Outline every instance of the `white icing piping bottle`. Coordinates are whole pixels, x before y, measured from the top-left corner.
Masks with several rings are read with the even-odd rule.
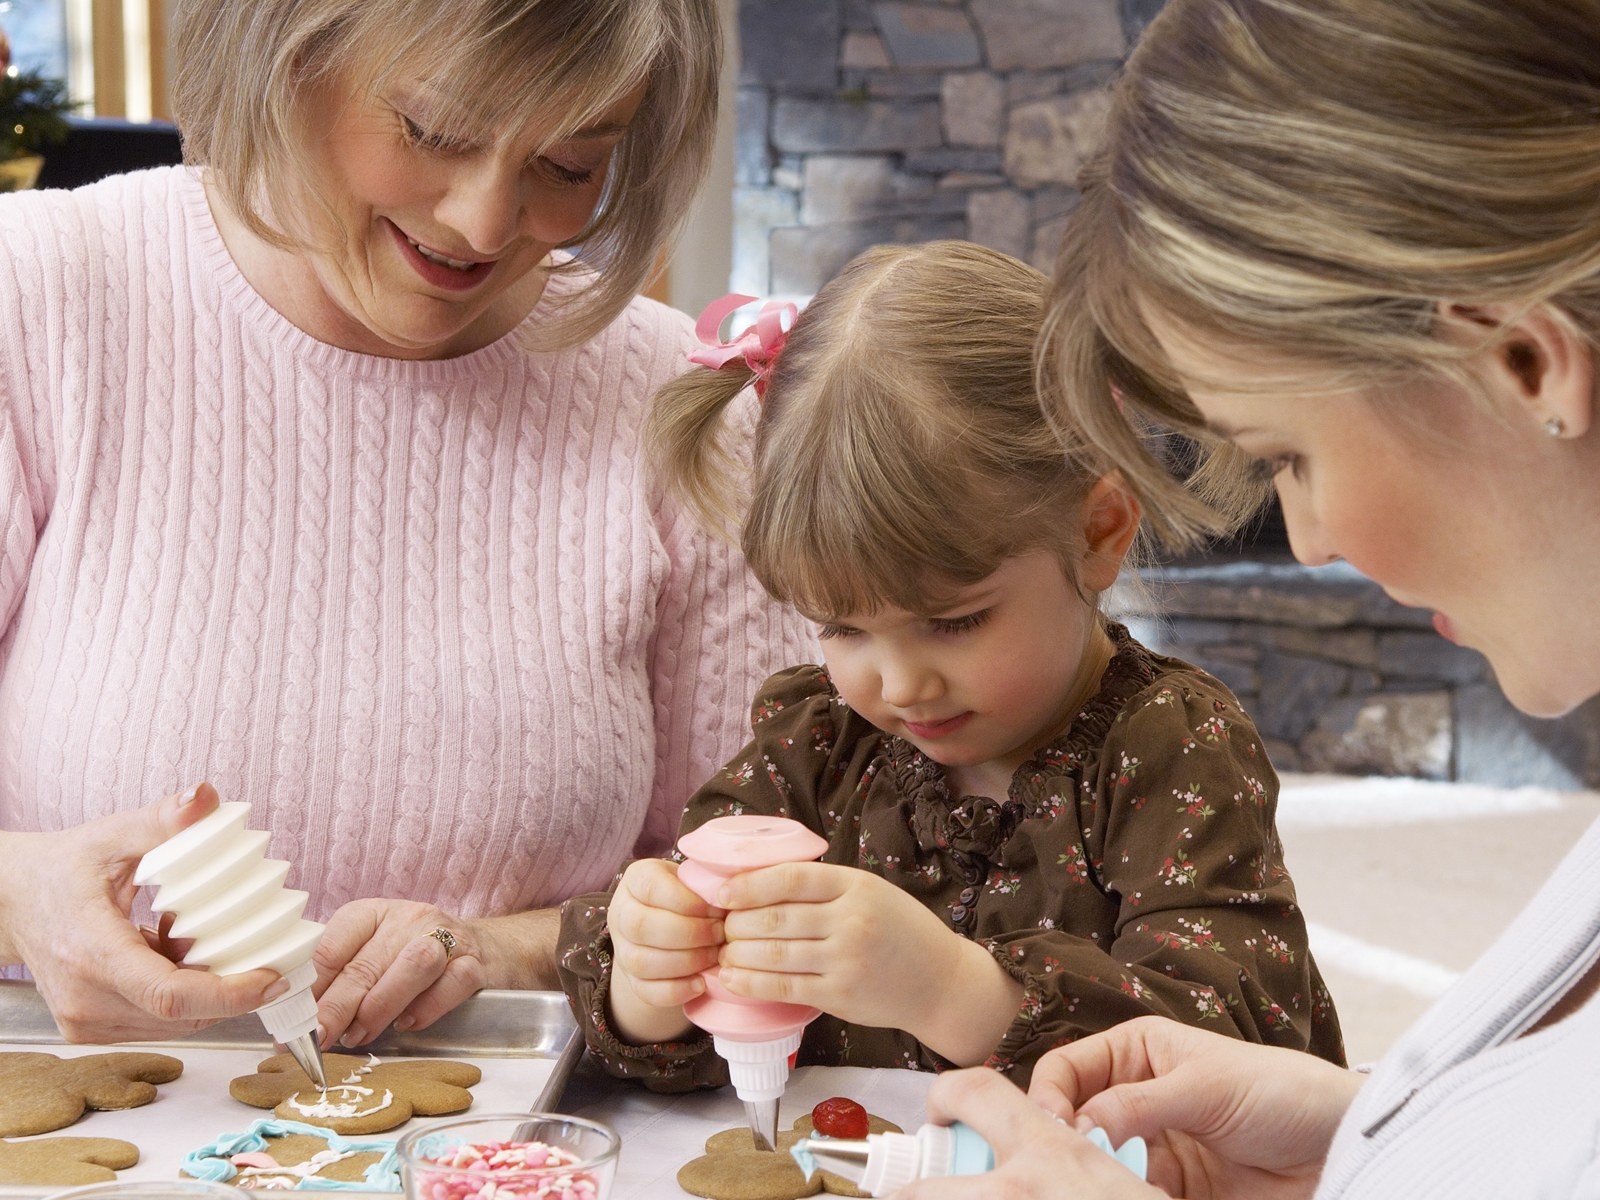
[[[818,1169],[836,1173],[872,1197],[886,1197],[917,1180],[987,1173],[996,1166],[992,1148],[977,1132],[960,1122],[949,1125],[923,1125],[915,1134],[893,1133],[870,1134],[865,1140],[847,1140],[816,1136],[799,1139],[789,1151],[809,1180]],[[1143,1180],[1147,1177],[1148,1155],[1145,1140],[1136,1136],[1114,1149],[1103,1129],[1095,1127],[1086,1135],[1089,1140]]]
[[[136,884],[158,886],[151,905],[154,912],[176,914],[168,936],[194,940],[183,962],[226,976],[263,967],[278,971],[289,983],[289,992],[255,1010],[273,1039],[284,1046],[319,1089],[328,1090],[319,1044],[316,1002],[311,990],[316,977],[311,957],[325,926],[301,917],[309,894],[283,887],[290,864],[265,857],[269,834],[244,828],[250,804],[231,801],[153,849],[142,858],[133,878]]]

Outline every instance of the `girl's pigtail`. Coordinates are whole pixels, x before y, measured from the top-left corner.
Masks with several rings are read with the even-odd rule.
[[[656,394],[646,421],[646,445],[664,490],[686,503],[706,525],[734,537],[740,515],[738,497],[730,493],[730,481],[741,476],[745,457],[728,447],[728,407],[754,380],[754,371],[739,358],[716,368],[697,365],[662,386]]]
[[[758,396],[764,397],[766,381],[797,311],[795,305],[769,301],[763,305],[754,324],[726,343],[719,340],[719,329],[725,317],[756,298],[731,293],[706,307],[697,321],[696,332],[703,345],[687,355],[695,367],[662,387],[656,395],[647,426],[647,443],[666,490],[682,498],[710,526],[731,534],[741,520],[743,495],[729,495],[730,481],[745,478],[748,466],[745,455],[732,452],[726,443],[728,406],[746,387],[754,385]]]

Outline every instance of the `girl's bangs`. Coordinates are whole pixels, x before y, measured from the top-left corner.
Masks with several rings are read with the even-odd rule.
[[[839,484],[777,514],[757,504],[746,525],[746,552],[753,570],[767,590],[815,621],[837,620],[886,608],[931,615],[944,610],[958,591],[988,577],[1007,559],[1049,539],[1040,536],[1025,546],[1008,531],[1031,523],[1001,517],[1016,510],[1014,499],[985,497],[982,489],[953,481],[943,502],[917,503],[913,497],[921,490],[911,485],[875,503],[885,493],[875,485],[853,487]],[[1042,520],[1033,528],[1048,529]]]

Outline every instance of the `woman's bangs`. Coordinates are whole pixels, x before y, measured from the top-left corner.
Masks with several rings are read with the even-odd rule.
[[[374,87],[381,88],[403,82],[424,82],[441,101],[433,121],[437,133],[474,142],[521,130],[538,130],[544,138],[537,150],[544,150],[593,127],[646,80],[663,44],[659,31],[636,15],[629,19],[625,6],[611,5],[615,18],[588,30],[563,15],[569,4],[538,5],[513,19],[500,19],[480,6],[445,2],[434,7],[401,35],[378,29],[363,31],[369,45],[379,45]],[[498,88],[464,85],[459,82],[488,79],[525,81],[522,86]]]

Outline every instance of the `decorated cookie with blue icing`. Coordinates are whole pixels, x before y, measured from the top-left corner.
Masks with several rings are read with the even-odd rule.
[[[319,1190],[399,1191],[401,1187],[394,1140],[346,1138],[327,1128],[291,1121],[260,1119],[240,1133],[225,1135],[187,1154],[181,1166],[182,1174],[197,1179],[227,1183],[244,1189],[277,1190]]]

